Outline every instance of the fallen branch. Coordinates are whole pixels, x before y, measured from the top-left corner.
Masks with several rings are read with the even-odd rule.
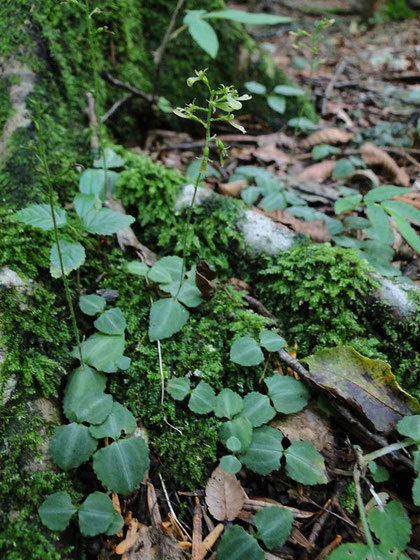
[[[141,98],[147,102],[147,103],[151,104],[153,103],[153,99],[152,95],[146,93],[140,90],[129,84],[127,84],[113,77],[108,71],[104,71],[100,74],[102,78],[112,84],[128,91],[132,94]]]

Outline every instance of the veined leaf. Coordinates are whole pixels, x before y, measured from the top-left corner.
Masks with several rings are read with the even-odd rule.
[[[71,423],[77,421],[76,412],[78,404],[82,398],[88,395],[102,394],[104,392],[106,384],[106,377],[101,373],[86,365],[76,368],[70,375],[64,392],[63,409],[65,414]]]
[[[207,22],[200,18],[194,18],[188,25],[188,30],[194,40],[210,57],[215,58],[218,52],[219,44],[217,36],[213,28]]]
[[[215,414],[218,418],[228,418],[230,419],[240,413],[243,407],[243,401],[241,397],[236,393],[229,388],[225,388],[218,394],[216,398],[216,402],[214,410]]]
[[[267,92],[266,86],[258,82],[254,81],[249,81],[244,84],[246,89],[251,93],[253,93],[259,95],[263,95]]]
[[[111,235],[131,225],[136,220],[132,216],[113,211],[106,208],[102,208],[98,210],[92,210],[83,217],[83,223],[85,228],[89,233],[103,235]]]
[[[233,526],[225,530],[217,549],[217,560],[244,560],[245,558],[248,560],[264,560],[265,557],[264,552],[259,546],[256,540],[250,535],[239,525],[233,525]]]
[[[375,203],[367,203],[366,207],[366,211],[367,215],[378,238],[381,242],[386,244],[391,234],[391,228],[389,223],[389,219],[386,213],[380,205]]]
[[[226,455],[221,458],[220,465],[223,470],[228,474],[232,474],[233,475],[239,472],[242,466],[241,463],[235,456],[231,455]]]
[[[126,327],[126,321],[123,313],[120,308],[116,307],[108,310],[102,313],[99,318],[95,320],[94,325],[96,329],[105,334],[112,335],[123,335]]]
[[[380,511],[379,508],[374,508],[369,511],[368,516],[369,525],[372,530],[383,546],[395,548],[401,551],[405,550],[411,535],[411,524],[403,505],[397,500],[393,500],[383,507],[383,511]]]
[[[400,187],[392,185],[386,185],[370,189],[363,199],[366,203],[371,202],[379,202],[391,199],[395,196],[400,196],[410,191],[409,188]]]
[[[82,312],[87,315],[92,316],[96,315],[98,313],[102,312],[106,305],[106,300],[101,296],[94,294],[84,295],[80,297],[79,302],[79,306]]]
[[[265,379],[264,381],[268,388],[269,395],[273,402],[274,406],[277,411],[285,414],[289,414],[297,412],[305,407],[309,398],[309,393],[305,385],[301,382],[291,377],[276,374],[273,376]]]
[[[123,430],[127,435],[134,431],[137,426],[136,420],[132,413],[128,409],[117,402],[113,402],[111,411],[103,423],[89,427],[90,432],[92,436],[98,439],[109,437],[115,440],[119,439]]]
[[[106,532],[114,517],[114,508],[111,500],[107,494],[100,492],[94,492],[88,496],[79,509],[78,513],[80,530],[83,535],[91,537]]]
[[[186,376],[181,378],[171,378],[168,383],[167,388],[167,392],[176,400],[182,400],[189,394],[191,386],[190,380]]]
[[[93,165],[96,168],[107,168],[105,169],[118,168],[123,167],[125,163],[124,159],[117,154],[110,147],[106,147],[100,155],[94,160]]]
[[[276,506],[264,507],[254,515],[254,519],[258,532],[257,537],[262,540],[267,548],[271,550],[284,545],[291,532],[293,524],[293,515],[289,510]]]
[[[174,282],[178,283],[181,281],[182,269],[182,258],[175,256],[168,256],[160,259],[154,264],[148,273],[148,279],[159,284],[168,284]]]
[[[234,437],[238,439],[241,443],[241,447],[238,451],[242,453],[246,451],[249,446],[251,442],[253,432],[251,422],[245,417],[240,417],[233,420],[225,422],[220,426],[219,433],[220,438],[225,447],[229,438]]]
[[[420,253],[420,237],[417,233],[407,221],[399,214],[393,210],[392,211],[388,206],[387,211],[392,217],[399,231],[404,238],[411,247],[418,253]]]
[[[338,215],[355,209],[360,203],[362,199],[362,195],[356,194],[357,195],[352,195],[343,198],[336,201],[334,207],[335,213]]]
[[[79,243],[70,243],[66,241],[60,240],[60,247],[64,271],[65,275],[69,274],[72,270],[78,269],[84,262],[86,258],[85,248]],[[55,242],[51,249],[50,256],[50,272],[53,278],[57,278],[61,277],[61,272],[60,263],[57,245]]]
[[[285,97],[278,95],[269,95],[267,98],[267,103],[271,109],[275,111],[280,114],[284,114],[286,107],[286,101]]]
[[[271,405],[268,397],[258,392],[250,392],[243,398],[243,408],[241,414],[249,419],[253,427],[258,427],[270,421],[275,416],[276,412]]]
[[[413,415],[411,416],[407,416],[403,418],[398,422],[397,426],[397,430],[400,434],[412,439],[420,445],[420,415]]]
[[[404,218],[410,221],[415,223],[420,224],[420,210],[411,205],[398,200],[390,200],[383,203],[382,205],[385,209],[391,213],[394,212],[398,214]],[[404,190],[410,190],[408,189],[401,189]]]
[[[181,330],[188,320],[189,316],[189,312],[183,305],[173,298],[169,298],[165,299],[161,299],[154,302],[150,310],[149,331],[149,337],[151,341],[159,340],[168,338],[177,332]]]
[[[240,365],[249,367],[257,365],[264,360],[264,356],[260,348],[255,340],[248,336],[243,336],[235,340],[231,347],[230,356],[231,361]]]
[[[275,429],[270,426],[263,426],[253,430],[251,443],[245,454],[240,457],[241,461],[251,470],[256,473],[262,475],[267,475],[273,471],[279,469],[283,451],[282,441],[283,437],[280,431]]]
[[[72,504],[70,496],[67,492],[61,491],[63,492],[57,492],[47,497],[39,509],[39,513],[42,523],[47,526],[50,530],[57,531],[62,531],[67,527],[71,518],[77,510],[75,506]]]
[[[328,482],[325,471],[324,459],[320,453],[308,442],[301,441],[292,443],[284,452],[286,460],[286,471],[289,477],[296,481],[306,485],[322,484]]]
[[[51,441],[50,448],[50,453],[53,460],[59,467],[66,471],[77,467],[88,460],[96,449],[98,441],[89,434],[89,429],[83,425],[75,423],[66,425],[62,425],[55,428]]]
[[[271,15],[273,14],[251,13],[240,10],[228,9],[226,10],[221,10],[207,13],[202,17],[216,19],[226,19],[249,25],[274,25],[282,23],[288,23],[292,21],[290,17]]]
[[[274,332],[269,330],[263,329],[260,333],[260,343],[264,348],[270,352],[275,352],[281,349],[286,346],[286,342],[283,337],[280,336]]]
[[[100,333],[95,333],[81,343],[83,359],[85,363],[92,366],[100,371],[108,373],[113,373],[117,371],[119,367],[122,369],[119,361],[123,357],[123,353],[125,348],[125,339],[124,335],[107,335]],[[78,358],[78,350],[76,346],[70,354],[74,357]]]
[[[27,207],[15,213],[14,218],[18,222],[47,231],[52,230],[54,226],[50,206],[49,204],[36,204]],[[66,225],[66,211],[58,207],[54,207],[54,211],[57,227],[60,228]]]
[[[145,263],[138,261],[132,261],[127,264],[127,270],[131,273],[142,277],[146,276],[149,270],[149,268]]]
[[[203,381],[201,381],[197,386],[191,393],[188,405],[189,409],[199,414],[206,414],[214,410],[216,403],[216,397],[215,393],[213,389],[210,385]]]
[[[77,193],[74,199],[74,204],[76,212],[80,218],[85,217],[89,211],[94,210],[98,210],[103,206],[100,200],[97,196],[93,194]]]

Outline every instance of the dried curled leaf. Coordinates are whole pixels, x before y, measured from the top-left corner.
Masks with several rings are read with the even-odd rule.
[[[302,233],[306,233],[313,241],[318,243],[331,241],[331,234],[326,226],[324,220],[319,219],[308,221],[297,218],[285,210],[276,210],[265,214],[276,222],[291,227],[295,232]]]
[[[243,179],[239,179],[241,180],[234,181],[230,183],[221,183],[219,186],[219,192],[224,195],[232,197],[238,198],[243,188],[248,185],[248,181]]]
[[[244,503],[245,495],[238,479],[233,475],[226,473],[219,465],[213,472],[206,486],[206,502],[212,516],[219,521],[231,521],[236,518]]]
[[[336,162],[331,160],[326,160],[320,163],[314,164],[308,167],[302,172],[296,178],[303,181],[315,181],[322,182],[331,176],[334,167]]]
[[[366,164],[370,166],[381,166],[392,178],[395,182],[405,187],[409,186],[410,179],[405,170],[399,167],[395,161],[390,155],[380,148],[371,143],[365,143],[361,149],[361,155]]]
[[[349,142],[353,138],[354,134],[341,129],[335,128],[326,128],[326,129],[315,132],[309,136],[301,142],[301,147],[306,149],[315,146],[319,144],[343,144]]]

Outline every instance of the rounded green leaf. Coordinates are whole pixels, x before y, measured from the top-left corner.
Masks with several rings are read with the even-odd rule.
[[[394,547],[401,551],[405,550],[411,535],[411,524],[406,512],[400,501],[396,500],[392,500],[383,507],[383,511],[375,507],[369,511],[368,516],[369,526],[383,546]]]
[[[73,270],[78,269],[84,262],[86,258],[85,248],[79,243],[70,243],[66,241],[60,240],[60,247],[63,266],[65,275],[69,274]],[[50,252],[50,272],[53,278],[57,278],[61,277],[61,270],[58,251],[56,242],[54,243]]]
[[[367,560],[370,555],[370,551],[368,546],[366,545],[355,543],[348,543],[340,546],[335,550],[328,556],[328,560]]]
[[[267,212],[271,212],[278,209],[282,209],[286,208],[287,204],[286,200],[282,192],[275,193],[271,193],[266,196],[259,202],[258,206],[264,208]]]
[[[82,396],[78,402],[74,402],[73,410],[76,417],[77,422],[81,423],[83,422],[87,422],[91,424],[101,424],[110,414],[113,404],[113,400],[111,395],[103,393],[89,393],[89,394]]]
[[[174,293],[178,301],[182,303],[188,307],[195,308],[203,302],[202,292],[197,288],[194,278],[190,280],[184,281],[178,294]],[[175,283],[176,286],[179,286],[179,283]]]
[[[348,159],[344,159],[344,158],[337,161],[333,169],[332,175],[336,179],[343,179],[352,173],[355,169],[353,164]],[[353,195],[356,196],[358,195]]]
[[[362,195],[357,194],[351,195],[340,199],[335,202],[334,209],[336,214],[339,215],[346,212],[353,210],[359,205],[362,199]]]
[[[106,235],[111,235],[131,225],[135,220],[135,218],[129,215],[118,212],[115,212],[106,208],[102,208],[98,210],[92,210],[83,217],[83,224],[86,231],[93,234]]]
[[[258,392],[250,392],[244,398],[243,403],[243,407],[241,415],[247,417],[250,421],[253,427],[258,427],[267,423],[275,416],[276,412],[271,405],[268,397]]]
[[[328,156],[332,154],[337,154],[339,151],[339,149],[335,147],[328,144],[322,144],[315,146],[312,150],[312,158],[316,161],[323,159]]]
[[[108,310],[101,314],[99,318],[95,320],[94,325],[96,329],[105,334],[112,335],[120,335],[124,333],[126,326],[126,321],[123,313],[120,308],[116,307]]]
[[[39,509],[39,515],[42,522],[45,525],[51,530],[56,531],[62,531],[67,527],[71,518],[77,510],[75,506],[72,504],[70,496],[67,492],[61,491],[63,492],[57,492],[47,497]]]
[[[98,439],[108,437],[116,440],[121,436],[121,432],[124,431],[127,435],[134,431],[137,426],[136,420],[132,413],[128,409],[117,402],[113,402],[110,413],[102,424],[93,426],[90,427],[90,432],[92,436]]]
[[[114,508],[111,500],[107,494],[100,492],[94,492],[88,496],[79,509],[78,515],[80,530],[83,535],[92,537],[107,531],[114,519]]]
[[[363,199],[366,203],[375,202],[379,202],[391,199],[395,196],[401,196],[405,194],[410,191],[410,189],[396,186],[392,185],[386,185],[370,189]]]
[[[325,466],[323,457],[309,442],[300,441],[290,444],[292,445],[283,452],[286,459],[286,470],[289,477],[296,481],[306,485],[322,484],[328,482],[325,471]]]
[[[76,212],[80,218],[82,218],[87,215],[90,210],[94,209],[100,209],[102,206],[102,202],[97,196],[93,194],[77,193],[74,199],[74,205]]]
[[[389,472],[385,467],[378,465],[373,461],[372,460],[369,464],[369,470],[371,474],[372,479],[376,482],[379,483],[389,480],[390,476]]]
[[[273,376],[264,380],[264,381],[267,386],[270,398],[272,399],[275,409],[279,412],[286,414],[294,413],[303,409],[307,404],[309,397],[309,393],[305,385],[300,381],[288,376],[284,376],[277,374]]]
[[[240,413],[243,407],[243,401],[241,397],[236,393],[230,389],[225,388],[217,395],[216,400],[215,409],[214,407],[215,415],[219,418],[223,418],[225,417],[230,419],[234,416]]]
[[[95,333],[83,342],[81,346],[82,350],[82,355],[85,363],[92,366],[101,371],[108,373],[112,373],[116,372],[119,366],[119,362],[123,355],[125,347],[125,339],[124,335],[107,335],[100,333]],[[72,356],[78,358],[78,350],[76,346],[71,353]]]
[[[303,131],[314,130],[317,128],[317,125],[313,122],[305,117],[295,117],[291,119],[287,123],[289,127],[290,127],[299,129]]]
[[[269,95],[267,98],[267,103],[269,107],[275,111],[280,114],[284,114],[286,107],[286,101],[285,97],[277,95]]]
[[[217,551],[217,560],[244,560],[245,558],[248,560],[264,560],[265,556],[263,551],[259,546],[256,540],[251,536],[239,525],[234,525],[225,531],[220,541]]]
[[[106,300],[101,296],[93,294],[88,295],[84,295],[80,297],[79,302],[79,306],[82,312],[87,315],[92,316],[96,315],[98,313],[102,312],[106,305]]]
[[[87,427],[83,425],[75,423],[66,425],[62,425],[55,428],[50,445],[50,453],[53,460],[59,467],[66,471],[77,467],[88,460],[96,449],[98,441],[91,436]]]
[[[189,394],[191,386],[190,380],[186,377],[181,378],[172,378],[168,383],[167,388],[167,392],[176,400],[182,400]]]
[[[131,273],[142,277],[146,276],[149,270],[149,267],[144,263],[140,261],[132,261],[127,264],[127,271]]]
[[[407,416],[401,419],[397,424],[397,430],[400,434],[408,437],[419,443],[420,443],[420,415],[413,415],[411,416]]]
[[[216,402],[216,396],[214,391],[212,387],[207,383],[202,381],[197,386],[192,392],[189,401],[188,406],[190,410],[196,413],[201,414],[206,414],[214,410]]]
[[[235,456],[231,455],[226,455],[221,458],[220,465],[225,472],[229,474],[237,474],[240,470],[242,466],[241,463]]]
[[[86,365],[76,368],[70,375],[64,392],[63,409],[65,414],[71,423],[77,420],[76,413],[80,400],[87,395],[101,394],[104,392],[106,384],[106,377],[101,373]]]
[[[189,316],[189,312],[183,305],[173,298],[169,298],[165,299],[161,299],[154,302],[150,310],[149,331],[149,337],[151,341],[160,340],[168,338],[177,332],[181,330],[188,320]]]
[[[148,447],[145,441],[139,437],[135,437],[113,442],[110,446],[102,448],[95,453],[93,459],[93,467],[96,474],[103,485],[108,489],[114,492],[124,495],[130,494],[143,479],[146,471],[150,464]]]
[[[301,88],[296,86],[283,85],[279,85],[274,88],[274,92],[277,94],[284,96],[288,96],[295,97],[305,95],[305,91]]]
[[[235,340],[231,347],[230,354],[230,358],[233,362],[243,366],[254,366],[260,364],[264,360],[264,356],[256,341],[252,338],[248,336],[244,336]]]
[[[231,451],[235,453],[240,451],[242,446],[241,442],[237,437],[233,436],[232,436],[227,439],[226,443],[226,447]]]
[[[36,204],[27,207],[19,211],[14,215],[14,219],[19,222],[46,231],[52,230],[54,227],[50,205],[48,204]],[[63,227],[66,223],[66,212],[62,208],[54,207],[54,211],[57,228]]]
[[[260,334],[260,345],[270,352],[275,352],[281,349],[286,346],[286,342],[284,338],[272,331],[267,330],[263,329]]]
[[[103,151],[104,152],[94,159],[93,166],[96,168],[105,168],[107,169],[123,167],[125,162],[124,159],[117,154],[110,147],[106,147]]]
[[[271,550],[284,545],[290,535],[293,524],[293,516],[289,510],[276,506],[264,507],[254,515],[254,520],[258,531],[257,538],[261,539],[267,548]]]
[[[80,192],[89,195],[95,195],[100,198],[104,199],[105,187],[105,173],[103,169],[95,169],[89,168],[84,171],[81,175],[79,181],[79,188]]]
[[[219,46],[218,39],[216,34],[213,28],[205,21],[197,17],[198,18],[194,18],[188,26],[188,30],[195,42],[208,54],[213,58],[215,58],[217,54]]]
[[[113,517],[113,519],[105,534],[109,536],[114,535],[119,532],[120,532],[124,524],[124,520],[122,516],[118,511],[114,510]]]
[[[387,244],[390,238],[392,239],[392,231],[390,226],[389,219],[387,214],[379,204],[373,203],[367,203],[366,208],[366,213],[376,234],[379,241],[385,244]]]
[[[150,280],[159,284],[165,284],[173,282],[178,282],[178,287],[181,280],[182,270],[182,258],[175,256],[168,256],[160,259],[154,264],[148,273],[148,277]]]
[[[247,90],[251,93],[259,95],[264,95],[266,92],[266,86],[258,82],[254,81],[249,81],[244,83],[244,85]]]
[[[240,417],[224,423],[220,427],[219,432],[219,436],[223,444],[227,447],[227,442],[233,437],[239,440],[241,445],[239,450],[237,451],[242,453],[247,450],[251,442],[253,433],[252,430],[252,426],[249,420],[245,417]]]
[[[241,461],[252,471],[262,475],[266,475],[280,468],[280,463],[283,452],[283,448],[282,444],[283,436],[280,431],[275,429],[270,426],[263,426],[253,431],[251,444],[245,454],[241,456]]]

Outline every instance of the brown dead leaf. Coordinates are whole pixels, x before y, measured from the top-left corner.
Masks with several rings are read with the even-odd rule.
[[[356,170],[346,177],[346,181],[349,183],[355,183],[360,186],[364,186],[368,188],[375,187],[379,186],[380,182],[378,177],[373,171],[369,169],[365,170],[359,170]]]
[[[315,164],[311,165],[298,175],[297,179],[304,181],[315,181],[322,182],[331,176],[334,167],[336,162],[331,160],[323,160],[325,161]]]
[[[268,145],[262,146],[256,149],[254,154],[257,159],[266,163],[273,162],[280,166],[289,162],[290,160],[290,156],[281,150],[279,150],[273,143]]]
[[[409,186],[410,178],[404,169],[399,167],[395,161],[390,155],[380,148],[371,143],[365,143],[361,149],[361,155],[366,164],[370,166],[380,166],[388,173],[395,182],[405,187]]]
[[[234,181],[230,183],[221,183],[219,186],[219,192],[224,195],[232,197],[238,198],[243,188],[248,185],[248,181],[244,179],[239,179],[241,180]]]
[[[399,200],[416,208],[420,210],[420,192],[418,191],[413,191],[415,192],[410,192],[405,194],[401,196],[394,197],[394,200]]]
[[[281,132],[271,134],[261,135],[257,137],[257,146],[261,147],[269,145],[283,146],[284,147],[291,148],[293,144],[293,138],[292,138]]]
[[[216,278],[216,274],[209,266],[206,261],[200,260],[196,268],[195,278],[197,287],[200,291],[206,301],[209,301],[214,295],[216,291],[216,285],[211,281]]]
[[[321,144],[343,144],[349,142],[353,138],[354,134],[350,132],[341,129],[335,128],[327,128],[327,129],[316,131],[301,142],[301,147],[306,149]]]
[[[212,516],[219,521],[231,521],[236,518],[243,505],[245,498],[243,490],[237,478],[233,475],[226,473],[219,465],[213,472],[206,486],[206,502]]]
[[[226,283],[234,287],[236,290],[241,291],[246,291],[251,293],[253,292],[253,288],[246,282],[240,279],[232,277],[227,280]]]
[[[159,527],[149,527],[138,522],[137,520],[133,519],[128,530],[126,538],[115,547],[115,553],[122,556],[122,560],[154,560],[157,558],[165,558],[165,560],[181,560],[184,556],[182,549],[175,539],[169,535],[163,533]]]
[[[276,210],[266,214],[275,221],[284,225],[291,226],[293,230],[299,233],[306,233],[315,242],[327,242],[331,240],[331,234],[325,224],[324,220],[318,219],[309,222],[302,219],[299,219],[284,210]]]

